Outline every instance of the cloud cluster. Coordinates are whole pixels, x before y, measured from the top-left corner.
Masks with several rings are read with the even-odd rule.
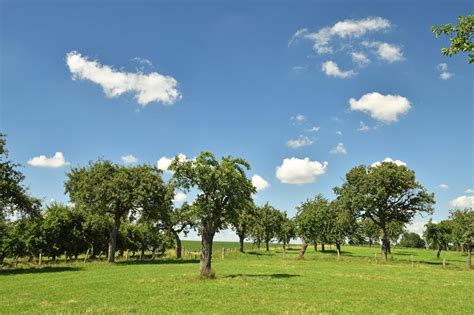
[[[388,157],[382,161],[378,161],[371,164],[372,167],[376,167],[380,166],[382,162],[391,163],[393,163],[399,166],[404,166],[408,165],[404,162],[400,160],[394,160]]]
[[[131,154],[127,155],[121,156],[122,161],[126,164],[133,164],[138,162],[138,159],[134,156]]]
[[[378,59],[386,61],[390,63],[404,60],[403,53],[401,47],[391,44],[383,42],[376,41],[372,42],[365,41],[361,44],[368,48],[373,48],[374,52]]]
[[[262,191],[268,188],[270,185],[267,181],[260,176],[256,174],[254,175],[251,178],[253,186],[255,187],[257,191]]]
[[[140,72],[134,73],[121,71],[109,66],[100,64],[97,60],[91,60],[86,56],[82,56],[78,51],[72,51],[67,54],[66,59],[67,65],[74,78],[72,79],[88,80],[101,86],[106,96],[111,98],[120,96],[125,93],[133,93],[139,105],[145,106],[152,102],[158,102],[167,105],[171,105],[181,98],[181,94],[177,89],[177,81],[173,77],[163,75],[157,72],[153,72],[146,74]]]
[[[277,167],[276,172],[276,176],[282,183],[291,184],[296,184],[301,185],[315,182],[317,176],[319,176],[325,173],[328,163],[326,162],[321,163],[318,161],[312,161],[308,158],[301,159],[292,157],[284,159],[281,165]]]
[[[339,143],[332,149],[330,151],[331,154],[347,154],[347,151],[343,143]]]
[[[157,162],[157,168],[163,171],[168,172],[172,172],[168,170],[168,169],[171,163],[173,162],[174,158],[175,157],[171,157],[169,158],[165,156],[162,156]],[[177,155],[178,159],[182,162],[187,161],[187,156],[181,153]]]
[[[452,200],[451,201],[450,203],[452,207],[459,208],[474,208],[474,196],[470,196],[462,195],[464,196],[460,196]]]
[[[298,147],[308,146],[312,144],[313,144],[313,140],[306,136],[300,135],[297,139],[289,140],[287,142],[287,146],[294,148],[300,148]]]
[[[373,118],[384,123],[390,123],[398,121],[399,116],[408,112],[411,107],[410,101],[405,97],[398,95],[383,95],[377,92],[364,94],[359,100],[352,98],[349,101],[350,109],[353,111],[361,111],[369,114]]]
[[[70,163],[66,161],[64,156],[62,152],[56,152],[53,157],[46,157],[45,155],[41,155],[36,157],[34,157],[27,162],[30,165],[34,167],[51,168],[59,168],[70,164]]]
[[[454,75],[454,74],[448,71],[448,65],[445,63],[441,63],[437,65],[437,68],[440,73],[439,78],[443,80],[447,80],[453,77]]]
[[[351,53],[352,61],[362,67],[366,66],[370,63],[370,59],[362,52],[353,52]]]
[[[332,61],[327,61],[322,64],[322,70],[327,76],[331,76],[339,78],[349,78],[357,74],[355,71],[351,70],[346,71],[342,71],[336,63]]]

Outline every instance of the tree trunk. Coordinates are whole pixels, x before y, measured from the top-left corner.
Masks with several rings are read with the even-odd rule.
[[[313,246],[314,244],[314,249],[317,253],[317,242],[314,242]]]
[[[121,221],[121,217],[119,215],[115,215],[113,228],[110,234],[110,237],[108,247],[108,262],[111,263],[115,261],[115,256],[117,241],[117,237],[120,226]]]
[[[241,253],[245,253],[244,248],[244,242],[245,236],[242,234],[237,235],[239,236],[239,250]]]
[[[369,248],[373,247],[372,246],[372,239],[369,239]]]
[[[438,242],[437,247],[437,257],[439,260],[440,257],[441,247]]]
[[[308,246],[306,243],[306,242],[303,241],[299,255],[299,256],[300,259],[304,259],[304,255]]]
[[[323,243],[321,243],[321,251],[324,252],[325,252],[325,244]]]
[[[180,239],[179,234],[175,231],[173,229],[173,234],[175,238],[176,242],[176,258],[179,259],[182,257],[182,243]]]
[[[141,249],[140,260],[143,260],[144,258],[145,253],[145,249],[143,248]]]
[[[200,269],[200,273],[201,277],[205,278],[209,278],[213,277],[213,274],[211,268],[212,251],[214,232],[207,230],[205,226],[202,231],[201,242],[201,248]]]
[[[340,256],[341,254],[341,247],[339,243],[336,243],[336,247],[337,255]]]
[[[257,244],[258,251],[260,251],[261,247],[261,241],[259,240],[258,239]]]
[[[269,252],[269,240],[266,240],[265,243],[266,247],[266,251]]]
[[[388,261],[389,239],[388,241],[386,230],[383,226],[382,229],[382,252],[384,259],[384,261]]]

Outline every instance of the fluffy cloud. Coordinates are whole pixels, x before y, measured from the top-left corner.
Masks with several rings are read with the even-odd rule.
[[[399,115],[405,114],[411,109],[411,102],[406,98],[399,95],[383,95],[376,92],[364,94],[359,100],[352,98],[349,101],[351,111],[361,111],[369,114],[373,118],[384,123],[390,123],[398,121]]]
[[[446,184],[441,184],[437,186],[438,189],[447,190],[449,189],[449,186]]]
[[[347,154],[347,151],[343,143],[338,143],[334,148],[330,150],[330,153],[333,154]]]
[[[470,196],[462,195],[464,196],[460,196],[450,201],[451,206],[455,207],[456,208],[474,208],[474,196]]]
[[[251,178],[253,186],[255,187],[257,191],[262,191],[269,187],[270,185],[267,181],[260,176],[256,174],[254,175]]]
[[[323,28],[315,32],[309,32],[306,28],[298,30],[289,41],[289,46],[299,38],[304,38],[313,41],[313,49],[319,54],[332,53],[333,47],[329,44],[334,37],[344,38],[358,38],[370,32],[385,30],[391,27],[391,24],[389,20],[379,17],[370,17],[370,18],[355,20],[349,19],[337,22],[332,26]]]
[[[163,171],[171,172],[167,170],[175,157],[171,157],[169,158],[165,156],[162,156],[157,162],[157,168]],[[181,161],[186,161],[187,159],[186,155],[185,155],[181,153],[178,155],[178,159]]]
[[[428,223],[428,221],[423,221],[425,222],[415,222],[406,226],[406,228],[409,232],[418,233],[421,237],[425,228],[426,223]]]
[[[381,162],[387,162],[393,163],[399,166],[404,166],[408,165],[404,162],[400,160],[394,160],[388,157],[382,161],[378,161],[371,164],[372,167],[376,167],[381,165]]]
[[[287,142],[287,146],[294,148],[300,148],[298,147],[308,146],[312,144],[313,144],[313,140],[312,140],[306,136],[300,135],[298,139],[288,140]]]
[[[325,173],[328,163],[326,162],[321,163],[317,161],[312,161],[308,158],[301,159],[292,157],[293,158],[287,158],[283,160],[282,165],[277,167],[276,172],[276,177],[283,183],[292,184],[296,184],[301,185],[315,182],[317,176],[319,176]]]
[[[344,71],[340,70],[340,69],[336,63],[332,61],[327,61],[322,64],[322,70],[326,75],[335,77],[340,78],[349,78],[357,74],[357,73],[352,70]]]
[[[360,121],[360,125],[358,129],[356,130],[362,132],[366,132],[370,130],[370,127],[367,125],[362,121]]]
[[[386,61],[390,63],[404,60],[403,53],[401,47],[391,44],[383,42],[373,41],[375,42],[362,41],[362,45],[368,48],[373,48],[376,55],[378,59]]]
[[[473,194],[474,193],[474,189],[466,189],[465,192],[467,194]]]
[[[174,203],[181,203],[185,201],[186,201],[187,197],[188,196],[184,193],[182,192],[177,192],[174,197],[173,200]]]
[[[447,71],[443,72],[439,75],[439,78],[443,80],[447,80],[453,77],[454,74],[449,72],[445,72]]]
[[[67,65],[74,79],[87,80],[94,82],[102,87],[107,97],[117,97],[125,93],[134,93],[137,101],[141,106],[145,106],[152,102],[160,102],[166,105],[171,105],[181,98],[181,94],[177,89],[177,82],[173,77],[161,75],[157,72],[153,72],[146,74],[139,72],[135,73],[120,71],[109,66],[100,64],[98,61],[90,60],[87,56],[83,56],[75,50],[67,54],[66,59]]]
[[[41,155],[36,157],[34,157],[27,162],[30,165],[35,167],[52,168],[59,168],[70,164],[70,163],[66,161],[62,152],[56,152],[53,157],[46,157],[45,155]]]
[[[352,61],[362,67],[367,65],[371,62],[370,61],[366,55],[362,52],[353,52],[351,53]]]
[[[128,155],[121,156],[122,161],[126,164],[133,164],[137,162],[139,160],[136,157],[130,154]]]

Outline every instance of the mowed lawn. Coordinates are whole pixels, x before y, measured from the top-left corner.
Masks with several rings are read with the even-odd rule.
[[[222,260],[222,248],[237,248],[237,243],[215,243],[213,265],[217,278],[210,281],[198,278],[199,262],[193,259],[193,254],[179,261],[169,259],[121,262],[112,265],[102,262],[58,264],[50,267],[0,271],[0,313],[161,313],[301,313],[430,313],[473,314],[474,272],[465,267],[465,256],[454,252],[442,253],[448,266],[443,270],[442,260],[435,259],[435,251],[406,249],[394,249],[389,264],[381,263],[379,255],[376,263],[374,254],[379,254],[378,248],[343,246],[343,257],[339,258],[331,251],[322,254],[309,247],[305,260],[297,260],[299,246],[295,245],[283,255],[282,250],[274,247],[270,253],[252,251],[245,254],[229,251]],[[184,242],[185,251],[199,250],[199,242]]]

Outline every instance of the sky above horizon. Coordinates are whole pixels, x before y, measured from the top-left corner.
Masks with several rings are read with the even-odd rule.
[[[370,165],[389,158],[414,170],[419,181],[431,192],[435,193],[436,204],[433,216],[417,217],[411,229],[418,232],[429,218],[439,221],[447,217],[453,207],[472,206],[474,202],[473,67],[467,63],[467,54],[450,58],[440,55],[440,48],[450,44],[447,38],[437,38],[429,31],[432,24],[456,23],[459,15],[472,14],[473,6],[469,1],[391,1],[381,4],[375,1],[306,1],[296,4],[290,1],[218,2],[213,1],[177,2],[112,2],[1,1],[1,26],[0,131],[6,133],[10,158],[21,164],[30,192],[36,197],[67,202],[63,184],[69,169],[100,157],[122,164],[152,163],[166,170],[168,159],[180,153],[190,159],[206,149],[219,156],[232,155],[245,158],[252,167],[248,173],[259,190],[255,197],[257,204],[268,202],[293,217],[297,204],[320,193],[332,199],[332,188],[341,184],[347,171],[360,164]],[[192,195],[179,194],[176,201],[192,200]],[[219,239],[234,240],[233,234],[227,231]]]

